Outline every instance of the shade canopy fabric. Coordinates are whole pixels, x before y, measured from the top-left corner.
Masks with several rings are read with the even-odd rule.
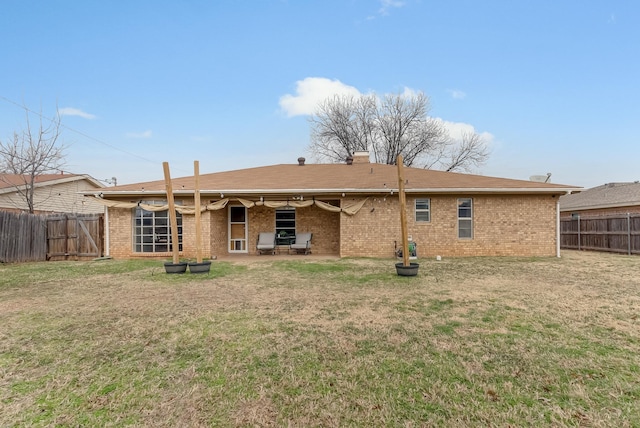
[[[301,208],[315,205],[319,208],[332,212],[340,212],[352,216],[356,214],[364,205],[367,202],[368,198],[353,204],[343,207],[335,206],[325,202],[317,200],[295,201],[251,201],[238,198],[237,201],[247,208],[251,208],[257,206],[264,206],[270,208],[283,208],[287,207],[296,208]],[[94,199],[105,206],[112,208],[131,209],[139,207],[147,211],[163,211],[168,210],[168,204],[161,205],[153,204],[146,204],[142,202],[127,202],[110,200],[95,196]],[[218,201],[200,207],[200,212],[219,210],[225,208],[231,199],[225,198]],[[184,215],[195,215],[195,206],[187,206],[175,205],[176,211]]]

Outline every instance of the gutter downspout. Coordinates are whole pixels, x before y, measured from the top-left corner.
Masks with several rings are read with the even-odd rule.
[[[109,223],[109,208],[105,205],[105,209],[104,236],[105,247],[104,256],[106,257],[110,257],[110,244]]]
[[[561,257],[560,252],[560,240],[561,236],[560,231],[560,201],[558,196],[558,200],[556,202],[556,257],[559,258]]]

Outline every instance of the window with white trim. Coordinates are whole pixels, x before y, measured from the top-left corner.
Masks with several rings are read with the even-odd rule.
[[[458,220],[458,237],[462,239],[473,239],[473,207],[472,198],[460,198],[457,200]]]
[[[415,218],[416,222],[430,222],[430,198],[424,198],[420,199],[415,199]]]
[[[160,211],[147,211],[139,206],[135,208],[134,217],[133,237],[134,241],[134,252],[139,253],[163,253],[173,251],[168,210]],[[180,213],[177,213],[179,250],[182,251],[182,217]],[[163,205],[167,203],[166,201],[145,201],[144,204],[157,205]]]

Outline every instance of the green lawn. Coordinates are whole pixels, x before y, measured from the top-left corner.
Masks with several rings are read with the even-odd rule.
[[[437,426],[539,426],[640,427],[640,258],[594,253],[563,252],[563,258],[478,258],[422,260],[418,277],[397,277],[393,260],[367,259],[321,260],[300,257],[290,261],[269,256],[231,261],[213,261],[211,275],[165,275],[161,261],[97,261],[0,265],[0,426],[379,426],[402,427]]]

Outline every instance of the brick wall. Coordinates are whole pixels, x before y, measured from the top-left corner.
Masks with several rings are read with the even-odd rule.
[[[309,207],[296,208],[296,232],[309,232],[313,233],[312,244],[312,254],[330,254],[337,255],[339,250],[339,229],[340,213],[332,213],[314,206]],[[264,207],[255,207],[248,209],[249,231],[249,253],[255,253],[255,246],[260,232],[275,232],[275,209],[262,206]],[[329,203],[337,204],[336,200]]]
[[[134,252],[133,245],[133,220],[135,209],[108,208],[108,221],[105,221],[105,226],[110,230],[104,232],[109,234],[109,256],[116,258],[131,258],[135,257],[156,258],[172,258],[172,252],[160,253],[140,253]],[[180,252],[180,257],[191,258],[195,259],[196,255],[195,246],[195,217],[185,215],[182,220],[183,222],[183,251]],[[203,257],[208,258],[210,253],[208,234],[210,233],[209,229],[208,212],[204,212],[202,217],[201,225],[203,232]],[[193,204],[193,201],[176,199],[177,204],[179,200],[183,205]]]
[[[210,212],[210,236],[209,243],[212,256],[228,255],[228,243],[227,239],[228,229],[228,208],[224,208],[222,209]]]
[[[248,244],[249,253],[254,254],[256,253],[256,248],[259,232],[275,232],[275,210],[271,208],[261,206],[259,207],[254,207],[248,210],[248,221],[249,225]]]
[[[556,220],[555,211],[557,199],[550,196],[522,195],[505,196],[462,196],[473,198],[473,221],[474,239],[458,239],[457,234],[457,196],[431,196],[431,222],[415,222],[415,197],[407,196],[408,232],[416,243],[419,257],[446,256],[508,255],[531,256],[554,256],[556,249]],[[342,215],[340,257],[353,256],[392,257],[394,253],[394,241],[401,245],[400,219],[397,209],[399,201],[396,195],[384,198],[370,198],[360,212],[352,217]],[[351,204],[357,200],[343,200],[343,204]]]
[[[186,258],[192,259],[196,259],[197,255],[196,240],[196,234],[195,215],[182,215],[182,250],[181,255]],[[210,219],[211,215],[211,211],[206,211],[201,214],[200,228],[201,232],[201,254],[204,259],[211,258],[212,254],[210,240],[212,223]]]
[[[111,257],[118,258],[128,258],[133,255],[132,230],[133,225],[132,216],[132,210],[126,209],[108,208],[107,219],[109,220],[105,222],[105,227],[108,227],[109,246],[108,253]]]
[[[296,228],[297,232],[309,232],[313,233],[312,244],[312,254],[325,254],[338,255],[340,243],[340,219],[341,213],[334,213],[314,206],[296,209]],[[338,205],[338,201],[325,201],[334,205]]]
[[[473,198],[473,239],[457,239],[457,196],[447,196],[431,195],[431,222],[415,222],[415,196],[407,196],[408,233],[418,243],[418,257],[449,256],[487,256],[491,255],[554,256],[556,249],[556,198],[540,195],[483,195],[479,196],[460,195]],[[296,225],[298,232],[313,232],[312,250],[314,254],[332,254],[347,257],[365,256],[370,257],[394,257],[394,241],[400,242],[401,237],[397,195],[383,197],[370,197],[361,210],[354,216],[326,211],[315,206],[296,209]],[[110,255],[117,258],[139,257],[171,257],[171,253],[161,254],[137,254],[132,251],[132,210],[110,208],[109,212],[110,238]],[[207,212],[202,214],[203,254],[206,257],[228,255],[228,208]],[[255,246],[259,232],[275,231],[275,210],[267,207],[254,207],[247,210],[249,231],[247,246],[249,254],[255,254]],[[194,216],[184,215],[183,220],[183,251],[180,257],[195,258],[195,245]],[[356,198],[345,198],[340,201],[327,201],[335,205],[347,206],[361,200]]]

